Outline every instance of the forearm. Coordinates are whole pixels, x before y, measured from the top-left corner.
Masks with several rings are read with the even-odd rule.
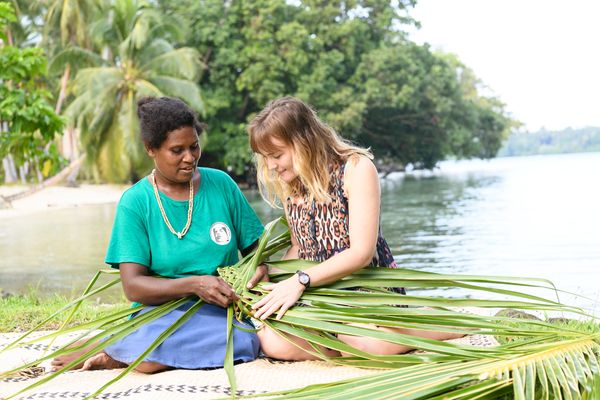
[[[365,267],[370,264],[373,255],[363,250],[349,248],[333,256],[327,260],[304,271],[311,277],[311,286],[320,286],[335,282]]]
[[[125,295],[129,300],[139,302],[146,305],[158,305],[173,300],[196,294],[198,290],[197,288],[202,280],[202,276],[171,279],[162,278],[150,276],[138,276],[134,279],[130,279],[127,284],[123,284]]]
[[[244,257],[252,252],[258,245],[258,240],[256,240],[256,241],[246,248],[241,250],[240,251],[240,252],[242,255]]]
[[[282,258],[282,260],[298,259],[299,245],[294,245],[290,246]]]

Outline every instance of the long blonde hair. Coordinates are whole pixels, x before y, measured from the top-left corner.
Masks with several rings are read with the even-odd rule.
[[[339,136],[336,131],[320,120],[314,110],[304,102],[294,97],[284,97],[270,102],[250,123],[248,127],[251,148],[254,151],[259,189],[263,198],[273,206],[278,206],[278,199],[282,204],[285,198],[307,192],[310,201],[315,200],[321,202],[329,201],[331,197],[328,192],[330,181],[329,167],[334,164],[344,162],[354,155],[362,155],[372,160],[373,156],[369,150],[354,145]],[[275,173],[269,171],[264,154],[276,151],[272,138],[292,147],[294,172],[298,174],[298,178],[289,184],[280,179]]]

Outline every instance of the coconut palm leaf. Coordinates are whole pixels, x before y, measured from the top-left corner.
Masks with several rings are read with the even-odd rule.
[[[200,60],[200,56],[197,50],[192,48],[182,48],[173,50],[153,58],[146,63],[140,66],[141,73],[156,73],[162,75],[171,76],[192,81],[197,78],[201,65]]]
[[[197,85],[190,81],[167,76],[161,76],[155,76],[148,78],[148,82],[150,82],[163,93],[168,93],[172,96],[179,97],[189,104],[195,110],[204,111],[204,105],[200,91]]]
[[[582,310],[540,296],[521,293],[519,289],[546,289],[554,294],[554,286],[547,281],[523,278],[449,275],[397,269],[392,270],[379,268],[360,271],[344,279],[341,284],[307,289],[298,303],[303,306],[290,309],[281,320],[268,319],[263,322],[284,338],[296,336],[308,341],[312,347],[311,353],[327,361],[337,364],[390,370],[377,375],[271,394],[288,398],[397,398],[416,399],[447,398],[458,399],[515,397],[528,399],[545,398],[591,398],[598,392],[600,329],[587,330],[578,326],[558,326],[542,321],[463,313],[450,308],[455,306],[502,307],[573,313],[582,316],[587,315]],[[268,226],[255,252],[244,257],[235,266],[219,269],[219,274],[235,288],[241,299],[227,311],[231,326],[234,314],[238,319],[252,315],[251,306],[265,294],[260,284],[255,290],[248,290],[246,284],[258,265],[277,252],[289,245],[289,231],[276,234],[276,228],[285,222],[281,218]],[[497,347],[483,348],[444,342],[396,333],[385,332],[356,324],[368,324],[424,330],[489,334],[520,339]],[[84,330],[102,329],[87,342],[109,337],[101,345],[118,340],[150,320],[172,310],[178,303],[170,302],[128,321],[118,322],[128,311],[123,310],[95,322],[79,325]],[[477,297],[447,299],[430,296],[405,296],[387,292],[379,287],[383,281],[389,287],[405,286],[415,288],[460,286],[475,293],[503,296],[507,299],[493,300]],[[337,338],[337,334],[366,336],[413,347],[427,352],[392,355],[374,355],[351,347]],[[310,265],[303,261],[268,262],[285,272],[272,275],[274,281],[289,276],[289,272]],[[232,326],[226,332],[229,339],[225,364],[231,384],[234,388]],[[327,358],[320,350],[321,346],[347,353],[349,357]],[[63,369],[63,371],[102,348],[97,346]],[[48,359],[74,350],[63,348],[43,359]],[[344,290],[349,287],[361,287],[360,291]]]
[[[31,329],[24,333],[12,342],[7,345],[2,349],[0,349],[0,354],[5,351],[15,347],[18,344],[29,344],[29,342],[22,343],[24,339],[36,331],[40,329],[57,316],[70,309],[75,309],[79,307],[83,301],[111,287],[120,282],[120,278],[111,281],[94,290],[91,289],[97,281],[101,274],[108,273],[104,270],[102,270],[97,272],[84,291],[83,295],[77,298],[53,313]]]
[[[64,69],[66,65],[70,65],[73,67],[92,67],[101,65],[103,62],[102,58],[96,53],[88,49],[76,46],[70,46],[63,49],[50,60],[48,67],[49,74],[60,74]]]
[[[5,399],[7,400],[11,399],[27,391],[35,388],[51,380],[81,363],[90,357],[100,352],[105,348],[122,339],[136,330],[141,326],[165,315],[190,300],[188,297],[166,303],[143,314],[102,331],[90,337],[84,342],[78,345],[70,347],[64,347],[15,369],[1,373],[0,377],[9,375],[24,369],[38,364],[43,361],[67,354],[79,351],[93,344],[93,346],[73,360],[58,370],[46,376]],[[192,313],[185,312],[179,319],[156,339],[143,354],[130,365],[137,366],[143,360],[146,355],[159,345],[175,330],[191,317]],[[190,309],[194,308],[195,312],[202,305],[202,301],[198,301]],[[99,390],[100,391],[117,381],[109,382]],[[119,375],[119,379],[132,369],[127,368],[125,373]]]
[[[595,375],[576,374],[568,374],[573,353],[588,357],[589,365],[597,365],[600,354],[600,346],[597,342],[597,334],[594,339],[584,338],[574,341],[553,344],[544,351],[523,345],[522,353],[507,359],[484,359],[468,361],[455,360],[417,365],[396,369],[383,373],[326,384],[308,386],[300,389],[276,392],[259,396],[290,399],[307,399],[311,398],[344,399],[396,398],[409,399],[469,399],[480,398],[499,399],[503,398],[528,399],[546,398],[551,399],[580,399],[593,393],[600,371],[595,370]]]
[[[159,36],[150,43],[144,48],[144,51],[139,54],[139,64],[144,65],[156,57],[169,52],[176,50],[172,43],[165,39]]]
[[[237,387],[234,368],[234,348],[233,335],[234,323],[233,319],[234,315],[234,311],[233,307],[228,307],[227,312],[227,333],[226,348],[224,364],[224,368],[227,374],[231,389],[232,394],[237,392]]]
[[[50,0],[45,19],[45,37],[49,36],[50,30],[59,31],[62,43],[64,44],[70,41],[77,43],[84,43],[87,38],[87,25],[98,10],[102,8],[103,2],[99,0]]]
[[[106,389],[106,388],[115,383],[134,369],[140,364],[141,364],[148,355],[162,343],[174,332],[182,326],[187,321],[205,304],[203,300],[197,300],[194,304],[179,317],[175,322],[159,335],[155,341],[130,364],[116,377],[108,382],[84,399],[85,400],[92,399]],[[230,359],[233,365],[233,358]]]

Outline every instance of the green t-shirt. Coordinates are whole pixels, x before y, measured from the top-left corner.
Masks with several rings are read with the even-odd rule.
[[[191,225],[186,235],[181,239],[170,232],[163,219],[151,184],[146,177],[124,192],[117,207],[113,228],[105,262],[115,268],[119,268],[119,263],[130,262],[137,263],[148,267],[152,274],[170,278],[174,278],[197,275],[215,275],[217,267],[235,264],[238,260],[238,251],[246,248],[255,242],[263,232],[263,225],[233,180],[224,172],[208,168],[199,168],[201,176],[200,187],[194,198],[194,205]],[[166,214],[175,231],[181,231],[187,222],[188,201],[175,201],[160,193],[161,201]]]

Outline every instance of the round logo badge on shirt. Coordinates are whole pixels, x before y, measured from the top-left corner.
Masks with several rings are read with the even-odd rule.
[[[216,222],[211,226],[210,231],[210,236],[213,241],[217,244],[222,245],[226,245],[230,243],[231,239],[231,231],[229,227],[225,223],[221,222]]]

